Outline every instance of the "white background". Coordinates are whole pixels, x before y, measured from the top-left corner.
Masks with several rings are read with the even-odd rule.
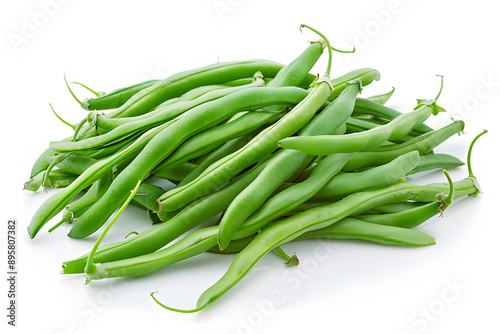
[[[317,330],[340,333],[491,333],[499,331],[499,283],[498,264],[499,244],[497,156],[500,95],[500,50],[497,37],[500,27],[497,8],[491,0],[463,1],[252,1],[248,0],[166,1],[2,1],[0,12],[1,31],[2,159],[1,221],[14,216],[19,222],[18,328],[6,326],[6,281],[0,284],[2,328],[21,333],[161,332],[248,333],[302,333]],[[167,304],[182,308],[194,307],[197,296],[220,277],[230,262],[231,256],[204,255],[143,278],[102,281],[83,286],[83,276],[64,277],[58,274],[61,262],[78,256],[89,250],[95,238],[74,241],[66,237],[67,226],[49,235],[44,229],[35,240],[28,240],[26,228],[35,210],[51,193],[21,191],[34,161],[50,141],[66,137],[71,132],[50,113],[49,101],[64,119],[77,123],[85,115],[64,87],[63,72],[73,81],[80,81],[97,90],[110,90],[147,79],[161,78],[182,70],[217,62],[253,58],[267,58],[287,64],[316,36],[297,30],[302,22],[322,30],[338,48],[358,47],[354,55],[335,54],[332,77],[360,67],[373,67],[381,71],[382,79],[363,90],[365,96],[397,88],[389,106],[411,111],[417,98],[434,98],[439,86],[435,74],[445,75],[445,87],[439,103],[449,111],[428,121],[434,128],[446,124],[451,116],[466,121],[466,135],[454,137],[436,150],[464,159],[468,144],[484,127],[491,131],[478,142],[472,161],[485,194],[455,203],[442,218],[433,219],[419,228],[437,237],[437,246],[415,249],[346,241],[324,243],[299,242],[283,246],[287,252],[297,252],[302,262],[298,268],[285,268],[275,254],[268,254],[240,284],[200,314],[178,314],[160,308],[149,298],[149,291],[160,290],[159,298]],[[122,239],[130,230],[146,230],[150,225],[141,209],[129,208],[104,242]],[[445,179],[439,172],[412,181],[420,183]],[[466,177],[466,168],[451,171],[456,180]],[[326,59],[322,57],[313,72],[323,72]],[[5,227],[1,227],[2,251],[5,255]],[[83,90],[75,89],[81,98],[89,95]]]

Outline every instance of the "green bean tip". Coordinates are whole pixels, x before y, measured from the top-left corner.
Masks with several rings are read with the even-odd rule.
[[[285,263],[286,266],[298,266],[300,262],[295,252],[294,253]]]

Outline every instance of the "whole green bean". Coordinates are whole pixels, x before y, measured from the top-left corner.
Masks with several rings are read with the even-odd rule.
[[[322,239],[353,239],[362,240],[389,245],[398,245],[414,247],[420,247],[434,245],[436,242],[434,237],[422,231],[414,230],[393,226],[389,226],[374,224],[360,220],[357,215],[355,218],[351,217],[344,218],[332,225],[318,230],[304,233],[295,240]],[[217,247],[213,247],[207,252],[230,254],[236,254],[240,252],[255,238],[256,234],[245,238],[232,241],[230,245],[224,251],[220,251]]]
[[[281,69],[278,73],[270,82],[265,85],[268,87],[273,87],[296,86],[300,85],[309,72],[320,57],[321,56],[326,45],[324,41],[320,40],[321,41],[311,42],[308,48],[290,63]]]
[[[305,233],[294,240],[299,240],[315,238],[342,239],[359,239],[383,244],[394,245],[399,245],[415,247],[420,247],[434,245],[436,242],[434,237],[424,232],[410,229],[393,226],[389,226],[374,224],[357,219],[358,215],[356,218],[348,217],[338,221],[338,222],[322,229]]]

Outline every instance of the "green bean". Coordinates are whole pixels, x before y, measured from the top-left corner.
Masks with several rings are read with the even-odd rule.
[[[421,205],[410,209],[395,213],[385,214],[363,215],[356,216],[357,218],[370,223],[394,226],[406,228],[412,228],[421,224],[439,213],[439,206],[442,204],[438,202],[431,202],[424,205]]]
[[[374,81],[378,81],[380,78],[380,72],[372,68],[361,68],[356,70],[349,72],[339,77],[332,79],[331,82],[334,89],[333,93],[329,96],[328,100],[332,101],[339,96],[341,92],[345,89],[350,81],[360,79],[361,81],[361,86],[364,87]]]
[[[265,86],[270,87],[298,86],[304,79],[322,54],[323,50],[326,46],[325,42],[322,40],[315,42],[311,42],[309,47],[289,64],[281,69],[275,77]]]
[[[95,260],[103,263],[113,261],[135,257],[153,252],[164,246],[173,240],[191,229],[216,216],[225,210],[233,199],[260,173],[262,169],[266,166],[267,162],[263,161],[248,172],[230,182],[220,189],[213,193],[189,205],[172,218],[166,222],[153,228],[143,232],[132,238],[114,244],[102,246],[96,253]],[[82,272],[88,256],[85,255],[74,260],[64,262],[63,266],[64,268],[63,273],[67,274],[78,273]]]
[[[140,91],[134,95],[123,105],[112,112],[107,114],[110,117],[127,117],[140,115],[150,111],[161,103],[173,97],[177,97],[194,88],[205,85],[217,84],[241,78],[253,76],[255,72],[260,71],[264,77],[274,77],[283,66],[280,64],[266,60],[248,60],[246,61],[219,63],[192,70],[181,72],[164,79],[153,85]]]
[[[367,98],[366,99],[372,102],[374,102],[381,105],[385,105],[389,100],[392,96],[395,90],[394,86],[389,92],[372,96]]]
[[[368,167],[375,166],[386,163],[403,154],[416,150],[422,155],[423,155],[431,151],[441,143],[453,135],[462,132],[465,124],[463,121],[459,120],[452,123],[440,129],[429,132],[404,143],[386,147],[383,146],[375,149],[363,151],[356,153],[344,167],[343,171],[353,171]]]
[[[86,110],[101,110],[112,109],[120,107],[134,95],[140,91],[151,86],[160,80],[149,80],[147,81],[141,82],[130,86],[114,90],[111,93],[102,95],[95,98],[85,99],[82,103],[82,107]]]
[[[378,125],[372,122],[358,118],[350,117],[346,122],[346,127],[347,133],[354,133],[366,131],[377,127]],[[405,142],[412,139],[416,136],[421,135],[412,131],[407,134],[396,140],[393,140],[394,143],[398,143]]]
[[[421,231],[392,226],[388,226],[373,224],[354,218],[349,217],[341,220],[336,223],[325,228],[314,231],[304,233],[295,240],[317,238],[340,239],[359,239],[383,244],[394,245],[399,245],[415,247],[420,247],[434,245],[436,242],[434,237],[426,233]]]
[[[366,114],[380,117],[385,118],[391,120],[401,115],[400,112],[370,100],[361,98],[358,98],[356,102],[355,109],[354,113]],[[433,129],[424,124],[419,124],[415,126],[414,130],[421,133],[426,133],[434,130]]]
[[[422,155],[420,159],[419,163],[414,169],[407,173],[407,175],[410,175],[421,172],[436,169],[448,169],[458,167],[464,165],[462,161],[455,157],[447,154],[429,154],[425,155]]]
[[[388,123],[363,132],[345,135],[333,135],[305,137],[294,137],[286,138],[280,141],[279,145],[284,148],[300,150],[309,154],[320,155],[355,152],[375,148],[381,145],[388,140],[395,140],[399,139],[411,131],[411,129],[428,118],[432,114],[436,114],[444,110],[435,104],[440,95],[441,89],[435,99],[419,101],[418,105],[414,111],[400,115]]]
[[[141,134],[139,133],[134,135],[133,135],[115,143],[102,147],[94,149],[82,150],[77,153],[79,156],[83,156],[99,160],[108,157],[121,151],[131,145],[139,138]]]
[[[387,214],[396,213],[412,209],[426,204],[428,203],[420,202],[413,202],[409,201],[411,202],[406,202],[392,203],[379,206],[373,208],[369,210],[362,213],[363,214]]]
[[[72,182],[70,186],[54,194],[43,203],[35,213],[29,226],[28,231],[30,238],[34,238],[41,228],[52,218],[65,207],[74,196],[100,178],[108,172],[118,163],[130,157],[135,155],[158,133],[163,129],[169,126],[169,124],[164,124],[148,131],[141,136],[131,145],[109,157],[101,160],[94,164]]]
[[[362,240],[389,245],[398,245],[414,247],[420,247],[434,245],[436,241],[434,237],[421,231],[397,227],[374,224],[360,220],[357,215],[355,218],[351,217],[343,218],[333,225],[314,231],[304,233],[295,240],[322,239],[353,239]],[[256,234],[251,236],[237,240],[232,241],[230,245],[224,251],[220,251],[217,247],[212,247],[207,251],[213,253],[236,254],[240,252],[255,238]]]
[[[427,196],[435,190],[433,187],[419,186],[407,184],[398,184],[377,190],[353,194],[336,203],[312,210],[306,211],[267,227],[241,252],[235,258],[227,271],[221,279],[203,293],[199,298],[195,309],[189,310],[181,310],[169,307],[161,303],[152,295],[156,302],[167,309],[180,312],[196,312],[204,308],[217,299],[244,277],[263,256],[275,247],[295,239],[305,233],[327,227],[350,215],[362,212],[371,207],[393,201],[413,199],[417,200],[421,196]]]

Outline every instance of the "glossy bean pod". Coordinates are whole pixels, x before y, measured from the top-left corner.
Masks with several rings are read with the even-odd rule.
[[[141,82],[130,86],[114,90],[108,94],[89,99],[85,99],[82,103],[82,107],[87,110],[101,110],[114,109],[120,107],[134,95],[140,91],[151,86],[160,80],[149,80],[147,81]]]

